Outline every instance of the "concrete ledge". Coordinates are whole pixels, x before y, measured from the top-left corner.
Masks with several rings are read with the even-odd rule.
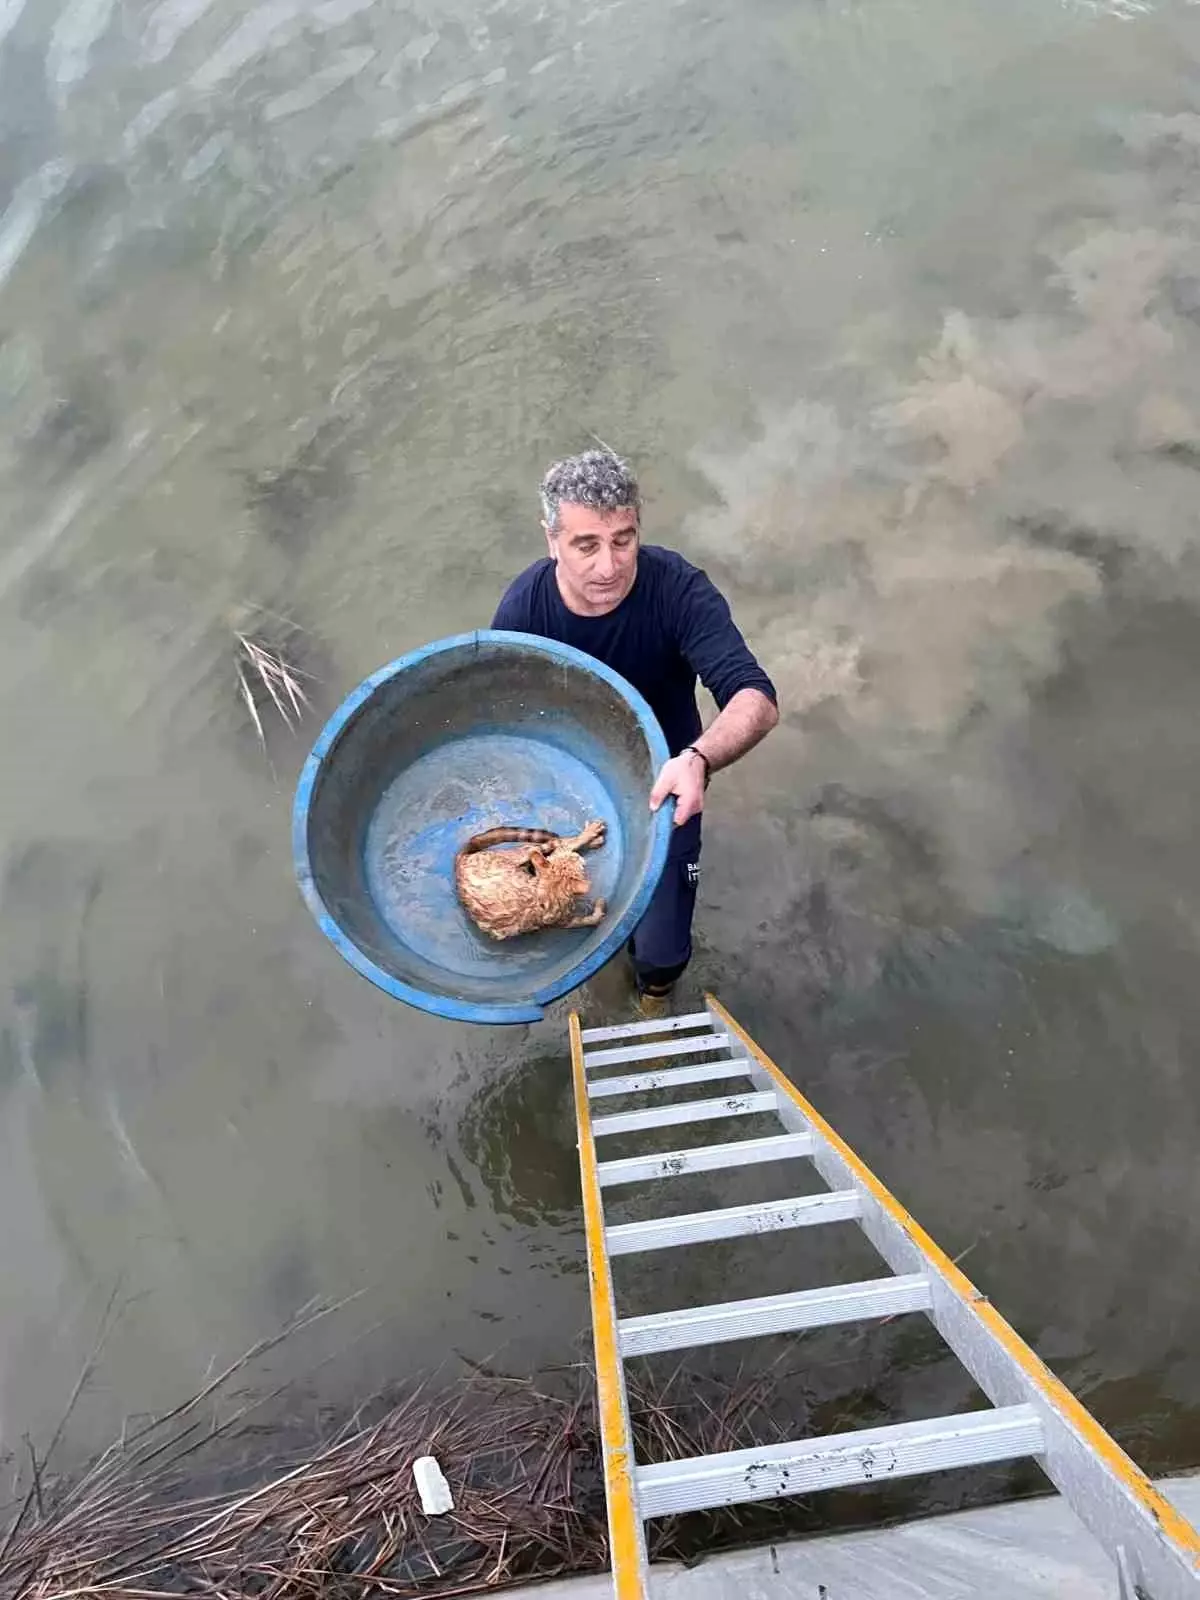
[[[887,1528],[819,1537],[713,1557],[695,1568],[654,1567],[652,1589],[661,1600],[978,1600],[982,1596],[1016,1600],[1116,1600],[1116,1569],[1066,1505],[1057,1495],[917,1520]],[[607,1600],[612,1588],[608,1575],[555,1582],[520,1591],[535,1600]],[[1159,1481],[1159,1489],[1190,1520],[1200,1523],[1200,1474]]]

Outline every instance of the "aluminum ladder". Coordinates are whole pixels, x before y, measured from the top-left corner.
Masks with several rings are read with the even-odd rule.
[[[570,1035],[612,1570],[616,1600],[638,1600],[650,1591],[644,1524],[654,1517],[1025,1457],[1034,1459],[1113,1560],[1119,1600],[1200,1600],[1200,1534],[1159,1492],[713,996],[706,996],[706,1011],[656,1021],[584,1030],[573,1013]],[[631,1357],[900,1314],[925,1314],[992,1404],[980,1411],[642,1466],[634,1458],[623,1364]],[[841,1221],[855,1220],[891,1273],[864,1281],[630,1318],[618,1315],[611,1268],[612,1256]],[[607,1188],[780,1160],[810,1160],[827,1189],[781,1202],[765,1202],[612,1225],[606,1223],[602,1196]],[[627,1133],[757,1114],[774,1113],[781,1131],[761,1137],[599,1161],[595,1142]],[[653,1102],[665,1089],[725,1084],[715,1097]],[[593,1114],[594,1102],[650,1095],[639,1108]]]

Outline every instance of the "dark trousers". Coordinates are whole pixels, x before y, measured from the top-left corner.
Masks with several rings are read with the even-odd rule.
[[[647,909],[628,944],[639,990],[665,987],[677,979],[689,963],[692,952],[691,932],[699,881],[699,861],[701,850],[700,819],[696,818],[674,832],[663,874]]]

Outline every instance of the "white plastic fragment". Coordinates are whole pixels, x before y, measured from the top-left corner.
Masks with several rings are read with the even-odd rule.
[[[414,1462],[414,1476],[423,1511],[426,1516],[441,1515],[453,1510],[453,1497],[448,1483],[436,1459],[431,1456],[423,1456]]]

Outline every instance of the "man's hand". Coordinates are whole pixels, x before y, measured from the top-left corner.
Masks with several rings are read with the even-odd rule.
[[[705,767],[703,761],[695,754],[686,751],[667,762],[662,768],[650,794],[650,809],[656,812],[670,795],[675,795],[674,826],[681,826],[703,810]]]
[[[669,760],[661,770],[650,794],[650,808],[656,812],[670,795],[676,796],[675,825],[679,827],[703,811],[707,760],[709,772],[716,772],[730,765],[755,746],[778,723],[779,715],[775,702],[758,689],[748,688],[737,692],[703,734],[697,746]],[[696,751],[703,748],[703,760]]]

